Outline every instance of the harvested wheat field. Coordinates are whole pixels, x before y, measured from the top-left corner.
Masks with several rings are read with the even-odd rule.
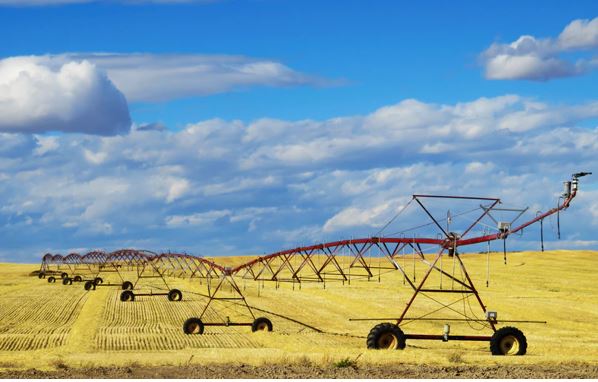
[[[487,255],[471,254],[461,255],[488,309],[498,312],[498,319],[544,321],[548,323],[513,323],[527,336],[527,355],[510,357],[490,355],[488,342],[429,341],[408,340],[405,350],[367,350],[365,343],[369,330],[381,321],[349,321],[350,318],[397,318],[412,292],[398,271],[382,271],[369,280],[357,278],[351,282],[329,281],[325,283],[281,284],[238,279],[238,284],[256,315],[268,317],[273,323],[274,331],[253,333],[247,326],[207,326],[203,335],[183,334],[182,326],[185,320],[199,314],[207,300],[201,293],[206,281],[169,278],[168,284],[183,291],[183,301],[170,301],[164,296],[140,297],[126,303],[120,300],[120,288],[108,286],[87,292],[80,284],[49,283],[31,275],[37,265],[0,264],[0,368],[4,376],[29,377],[68,376],[133,377],[440,377],[598,377],[598,288],[595,275],[598,252],[587,251],[511,252],[505,266],[501,252]],[[213,304],[205,317],[214,322],[251,320],[247,310],[236,301]],[[417,321],[401,326],[406,333],[442,334],[444,321]],[[476,322],[451,322],[451,334],[490,334]],[[434,310],[436,302],[423,298],[415,300],[413,314]],[[463,302],[452,307],[482,315],[472,304]],[[156,293],[163,288],[155,280],[139,287]],[[450,280],[430,280],[446,288]],[[241,258],[228,258],[227,263],[244,262]],[[452,264],[444,264],[445,269],[451,269]],[[486,287],[488,264],[490,271]]]

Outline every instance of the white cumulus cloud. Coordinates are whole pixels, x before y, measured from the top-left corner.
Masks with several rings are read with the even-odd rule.
[[[375,234],[407,203],[412,193],[500,196],[509,207],[531,206],[533,212],[555,206],[563,181],[576,171],[594,171],[598,166],[598,126],[594,126],[598,111],[596,102],[569,105],[549,103],[512,95],[448,104],[437,104],[411,100],[381,107],[368,114],[324,120],[269,120],[245,121],[215,119],[193,123],[178,132],[162,129],[132,129],[129,134],[109,136],[70,134],[44,136],[0,132],[0,235],[5,253],[25,253],[30,261],[46,250],[58,248],[113,248],[129,246],[161,250],[197,250],[210,255],[263,253],[280,249],[284,245],[305,244]],[[598,194],[591,191],[592,176],[582,180],[582,192],[562,218],[563,239],[593,241],[598,223]],[[406,212],[396,221],[407,226],[428,222]],[[528,228],[525,235],[535,235],[537,228]],[[438,216],[447,216],[444,208]],[[461,209],[451,207],[451,214]]]
[[[38,57],[14,57],[0,60],[0,132],[38,133],[54,131],[69,132],[77,132],[102,135],[110,135],[128,132],[131,124],[127,102],[122,94],[103,73],[88,61],[72,61],[61,63],[50,63]]]
[[[512,80],[521,79],[543,81],[563,77],[582,75],[598,67],[598,61],[595,55],[598,50],[598,17],[591,20],[581,19],[575,20],[566,26],[557,38],[538,38],[525,34],[509,44],[494,43],[480,56],[484,62],[486,78],[497,80]],[[574,61],[563,56],[566,52],[590,52],[595,57],[585,58],[580,58]]]
[[[124,133],[130,131],[131,123],[127,102],[148,101],[165,101],[179,98],[208,95],[256,86],[291,86],[321,83],[320,79],[300,73],[276,61],[239,56],[183,54],[127,54],[94,53],[11,57],[0,60],[0,131],[10,132],[37,133],[54,131],[109,135]],[[150,124],[137,127],[141,130],[160,129],[160,124]]]

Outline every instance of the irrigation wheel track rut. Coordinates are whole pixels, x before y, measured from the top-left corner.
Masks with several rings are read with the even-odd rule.
[[[70,352],[88,352],[97,350],[95,339],[98,328],[102,318],[106,299],[109,293],[114,291],[108,288],[100,288],[91,292],[86,292],[88,296],[72,327],[65,347],[65,351]]]

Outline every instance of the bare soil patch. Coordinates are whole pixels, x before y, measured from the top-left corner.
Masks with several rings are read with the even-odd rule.
[[[398,365],[375,366],[367,365],[341,368],[332,366],[326,367],[303,365],[270,365],[257,367],[245,365],[212,365],[204,366],[196,365],[180,367],[176,366],[148,367],[133,366],[125,367],[84,368],[78,369],[64,368],[54,371],[40,371],[35,369],[16,371],[6,371],[0,374],[0,378],[139,378],[196,378],[200,379],[213,378],[371,378],[485,378],[598,378],[598,365],[582,364],[539,365],[454,366]]]

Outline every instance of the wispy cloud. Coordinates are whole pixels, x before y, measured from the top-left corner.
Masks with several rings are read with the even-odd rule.
[[[62,66],[69,63],[89,62],[105,73],[118,89],[123,92],[130,102],[143,101],[164,101],[183,97],[202,96],[259,86],[281,87],[307,85],[318,85],[328,83],[323,79],[298,72],[281,63],[272,60],[230,55],[170,54],[153,54],[137,53],[125,54],[105,53],[73,54],[35,56],[12,59],[30,60],[49,67]]]
[[[598,58],[596,54],[598,50],[598,17],[591,20],[582,19],[575,20],[566,26],[557,38],[539,38],[529,35],[524,35],[509,44],[494,43],[481,55],[485,68],[486,78],[497,80],[522,80],[544,81],[556,78],[582,75],[598,67]],[[566,57],[566,54],[573,52],[589,52],[594,57],[579,58],[575,60]]]

